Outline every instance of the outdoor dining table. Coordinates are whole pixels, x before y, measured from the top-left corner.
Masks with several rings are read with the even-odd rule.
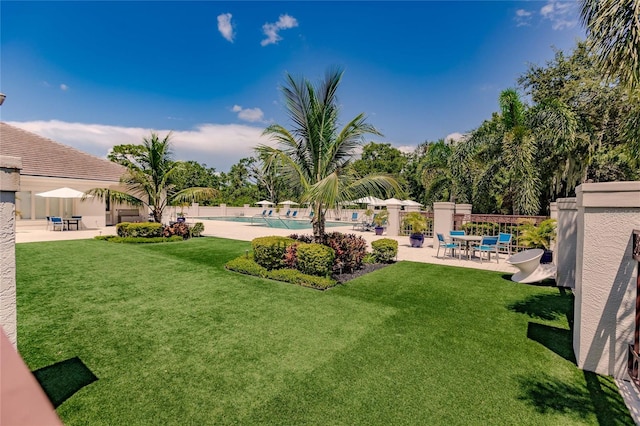
[[[79,218],[62,218],[67,230],[71,230],[70,228],[70,224],[75,224],[76,228],[76,230],[79,230],[79,227],[80,221],[83,219]]]
[[[467,256],[468,259],[470,259],[469,249],[470,247],[470,242],[478,241],[478,242],[482,241],[482,236],[474,235],[452,235],[451,237],[452,239],[461,241],[465,242],[465,252]]]

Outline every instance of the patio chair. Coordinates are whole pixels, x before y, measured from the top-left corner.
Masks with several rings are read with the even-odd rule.
[[[461,255],[460,246],[458,243],[452,243],[446,242],[444,237],[442,233],[437,233],[438,247],[436,257],[439,257],[439,252],[440,248],[444,248],[443,259],[446,254],[447,250],[450,250],[450,256],[454,258],[453,250],[458,250],[459,254],[459,259]]]
[[[61,217],[50,217],[51,227],[52,225],[52,230],[56,231],[56,227],[59,227],[62,232],[64,229],[64,223]]]
[[[268,215],[267,213],[266,217],[272,217],[273,210],[269,210]]]
[[[46,229],[44,230],[49,230],[49,229],[51,226],[51,218],[50,216],[46,216],[46,221],[47,221],[46,225]]]
[[[483,236],[481,241],[479,245],[473,246],[473,252],[478,251],[479,253],[480,262],[482,263],[483,259],[482,253],[487,253],[487,258],[490,262],[490,257],[492,252],[495,253],[496,258],[496,262],[499,263],[498,248],[498,236]]]
[[[351,221],[353,222],[357,222],[358,220],[358,212],[353,212],[351,217]]]
[[[291,210],[288,210],[285,215],[285,218],[290,218]]]
[[[449,235],[452,236],[462,236],[466,235],[466,231],[462,230],[450,230]]]
[[[511,255],[511,248],[512,234],[508,233],[499,233],[498,240],[498,249],[500,252],[500,249],[504,249],[509,256]]]
[[[297,215],[298,211],[296,210],[295,212],[294,210],[291,216],[291,218],[297,218]]]
[[[518,272],[513,275],[511,279],[512,281],[520,283],[527,283],[540,282],[546,279],[555,279],[557,271],[556,265],[550,264],[541,264],[540,261],[545,251],[541,249],[530,249],[515,254],[507,259],[506,262],[514,266],[518,269]]]

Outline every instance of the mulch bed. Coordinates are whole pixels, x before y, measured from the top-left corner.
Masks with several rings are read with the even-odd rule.
[[[339,283],[344,283],[358,277],[363,276],[367,274],[391,265],[392,264],[380,263],[374,264],[364,264],[362,269],[357,270],[352,273],[335,274],[331,277]]]

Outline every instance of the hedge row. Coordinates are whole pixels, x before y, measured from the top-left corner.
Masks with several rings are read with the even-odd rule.
[[[107,235],[103,236],[97,236],[93,238],[100,240],[117,243],[132,243],[137,244],[170,242],[183,241],[183,237],[179,236],[165,237],[124,237],[113,235]]]
[[[162,223],[148,222],[134,223],[124,222],[116,225],[117,233],[118,237],[145,237],[149,238],[154,237],[162,237],[163,229]]]
[[[324,290],[337,285],[336,281],[329,278],[316,276],[305,274],[300,271],[293,269],[280,269],[268,270],[249,257],[241,256],[226,263],[225,268],[229,270],[258,277],[271,279],[286,282],[311,288]]]

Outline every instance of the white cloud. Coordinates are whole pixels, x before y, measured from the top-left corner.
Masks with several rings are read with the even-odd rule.
[[[578,22],[578,2],[566,2],[555,0],[549,0],[539,11],[543,18],[550,21],[554,30],[570,29],[576,26]]]
[[[254,155],[253,148],[260,144],[268,143],[268,139],[262,136],[263,127],[235,124],[214,124],[209,123],[199,125],[191,130],[177,130],[172,133],[172,142],[176,160],[194,160],[215,168],[220,171],[226,171],[241,158]],[[10,124],[96,156],[104,158],[112,147],[119,144],[140,144],[143,137],[148,137],[152,130],[163,137],[171,130],[134,127],[124,127],[96,124],[74,123],[52,120],[51,121],[9,122]]]
[[[529,26],[533,15],[533,12],[525,10],[526,9],[517,9],[515,15],[514,19],[516,22],[516,26],[520,27],[521,26]]]
[[[59,86],[62,91],[67,91],[69,88],[69,86],[63,83],[64,84],[60,84],[60,86]]]
[[[233,43],[235,35],[231,21],[232,15],[230,12],[225,14],[217,15],[218,29],[222,36],[228,41]]]
[[[265,23],[262,27],[264,34],[268,37],[260,42],[263,47],[270,44],[274,44],[283,39],[279,34],[280,30],[288,29],[293,28],[298,26],[297,20],[293,17],[286,14],[280,16],[278,21],[274,23]]]
[[[448,134],[444,139],[446,144],[447,143],[458,142],[458,141],[466,139],[468,136],[468,134],[463,134],[458,132],[454,132],[450,134]]]
[[[250,108],[244,109],[239,105],[235,105],[232,107],[232,111],[238,113],[238,118],[244,121],[251,122],[264,122],[264,115],[263,111],[259,108]]]

